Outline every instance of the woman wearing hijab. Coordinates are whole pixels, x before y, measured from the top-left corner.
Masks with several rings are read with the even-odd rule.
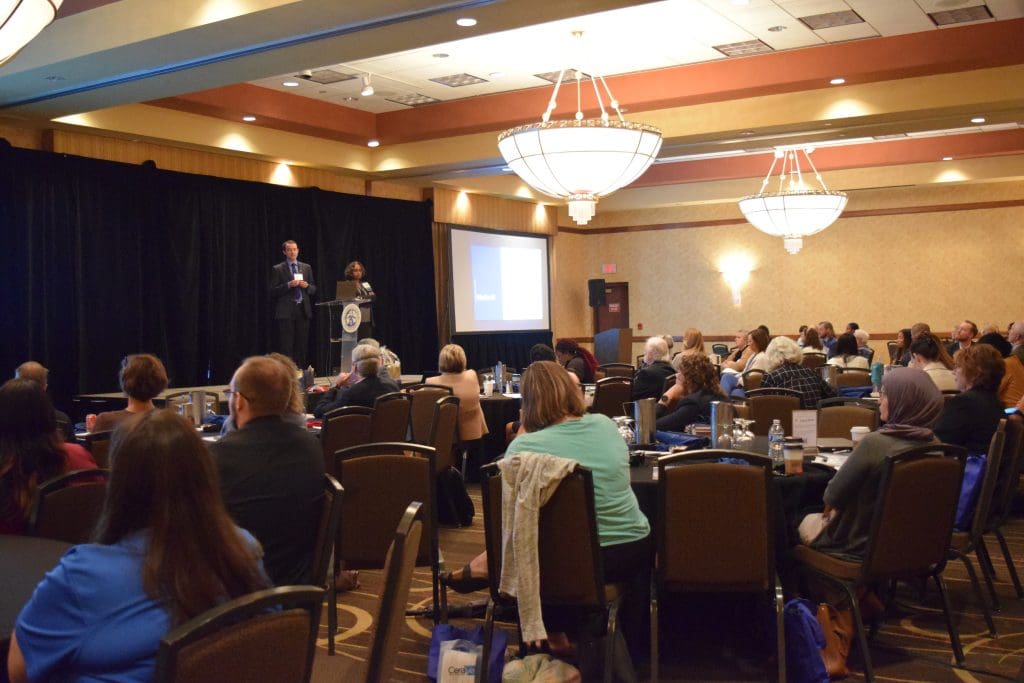
[[[873,514],[880,491],[880,479],[885,459],[920,445],[937,442],[932,428],[943,409],[943,396],[929,376],[921,370],[914,368],[895,368],[884,375],[880,397],[880,417],[886,426],[864,436],[824,492],[824,511],[806,516],[799,526],[800,541],[824,552],[861,557],[865,551]]]

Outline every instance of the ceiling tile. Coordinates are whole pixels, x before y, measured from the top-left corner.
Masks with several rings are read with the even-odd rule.
[[[881,35],[890,36],[915,32],[935,30],[934,24],[916,2],[894,2],[890,0],[847,0],[851,7],[855,11]]]
[[[878,37],[877,31],[868,23],[860,23],[823,29],[816,31],[817,35],[828,42],[832,43],[865,38]]]

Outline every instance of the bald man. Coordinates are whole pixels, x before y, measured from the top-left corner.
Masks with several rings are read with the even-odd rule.
[[[27,361],[18,366],[15,372],[15,378],[29,379],[38,383],[45,393],[48,387],[48,369],[41,364],[35,361]],[[65,441],[74,443],[75,439],[73,425],[69,417],[63,412],[55,408],[54,411],[56,421]]]

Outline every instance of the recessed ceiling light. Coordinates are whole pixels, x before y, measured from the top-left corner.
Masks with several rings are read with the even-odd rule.
[[[447,53],[441,52],[437,52],[439,53],[434,53],[433,52],[432,57],[440,59],[448,58],[450,55]]]
[[[978,124],[985,123],[986,119],[983,117],[973,117],[971,120],[972,123]]]
[[[778,25],[770,27],[767,30],[770,32],[780,32],[786,30],[788,27],[784,25]]]
[[[376,148],[380,145],[380,141],[376,139],[371,139],[367,142],[367,146],[372,148]]]
[[[243,116],[242,120],[247,122],[251,122],[256,120],[256,117],[251,115],[246,115],[248,116]]]
[[[457,25],[463,27],[471,27],[477,25],[477,20],[473,18],[469,17],[463,17],[456,20]]]
[[[288,80],[290,81],[285,81],[281,83],[285,87],[298,87],[299,85],[298,81],[294,81]]]
[[[951,156],[945,156],[941,159],[944,161],[949,161],[953,160],[953,157]]]
[[[846,81],[845,78],[839,77],[837,77],[830,80],[830,84],[834,85],[838,85],[845,84]]]

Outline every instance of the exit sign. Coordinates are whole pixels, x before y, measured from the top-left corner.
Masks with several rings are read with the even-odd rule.
[[[616,264],[612,263],[607,264],[602,264],[602,274],[613,274],[617,273]]]

